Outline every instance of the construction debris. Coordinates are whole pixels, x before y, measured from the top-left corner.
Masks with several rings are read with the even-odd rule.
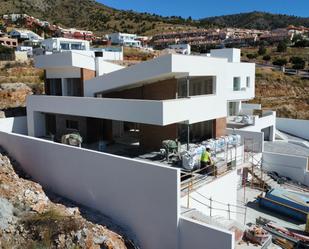
[[[271,235],[265,230],[260,226],[252,224],[249,228],[246,229],[245,234],[245,238],[252,242],[252,243],[256,243],[262,246],[264,246],[267,242],[268,246],[271,242]]]

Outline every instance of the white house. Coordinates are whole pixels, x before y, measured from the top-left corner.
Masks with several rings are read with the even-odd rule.
[[[189,55],[191,54],[191,45],[189,44],[172,44],[174,45],[169,45],[169,48],[174,49],[177,53]]]
[[[87,56],[94,57],[96,53],[97,54],[101,54],[101,56],[105,60],[112,60],[116,61],[119,60],[123,60],[123,51],[122,47],[118,48],[90,48],[90,42],[86,40],[75,39],[65,38],[48,38],[50,39],[45,39],[42,43],[42,45],[46,53],[54,53],[70,51],[74,51]]]
[[[29,40],[33,42],[39,42],[44,40],[44,38],[43,38],[37,34],[32,31],[24,29],[13,29],[10,33],[10,35],[13,39],[14,38],[21,40]]]
[[[103,210],[114,219],[118,219],[135,233],[143,249],[187,249],[191,248],[228,249],[234,248],[235,239],[234,231],[206,223],[197,217],[195,221],[185,216],[183,209],[195,209],[207,216],[224,216],[229,213],[229,219],[235,219],[236,210],[229,210],[236,207],[238,182],[237,167],[244,163],[244,145],[237,140],[233,145],[226,142],[228,131],[228,115],[253,110],[257,107],[243,105],[247,110],[241,108],[242,102],[254,98],[255,88],[255,63],[240,63],[240,49],[226,49],[212,52],[210,57],[170,54],[125,68],[105,61],[99,57],[91,57],[79,52],[72,51],[36,57],[36,66],[45,70],[45,95],[29,96],[27,100],[27,116],[28,138],[0,133],[0,138],[12,154],[16,154],[17,158],[37,179],[61,194],[81,203]],[[178,140],[182,167],[185,158],[182,152],[188,153],[193,149],[197,149],[205,141],[224,142],[226,146],[219,151],[215,146],[213,151],[216,169],[210,172],[189,171],[165,160],[153,162],[153,155],[159,156],[163,140]],[[75,148],[58,143],[62,136],[73,131],[78,131],[83,138],[82,148]],[[212,204],[214,209],[211,215],[207,206],[200,198],[199,194],[210,197],[218,203],[224,203],[224,208]],[[39,156],[33,161],[34,153]],[[20,148],[26,148],[24,154]],[[241,131],[248,134],[252,131]]]
[[[114,33],[107,35],[109,40],[110,40],[112,44],[116,44],[125,46],[136,47],[141,47],[141,41],[137,39],[139,37],[135,34],[119,33]]]
[[[71,50],[90,50],[90,45],[89,41],[85,40],[72,39],[64,38],[48,38],[50,39],[45,39],[42,43],[42,45],[45,49],[46,51],[55,52]]]

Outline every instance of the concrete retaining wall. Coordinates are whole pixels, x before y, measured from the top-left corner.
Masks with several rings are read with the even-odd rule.
[[[23,117],[18,117],[4,118],[0,119],[0,131],[17,133],[20,134],[27,135],[28,131],[27,130],[27,117],[25,116],[21,116]]]
[[[308,186],[309,186],[309,180],[308,161],[309,159],[305,157],[291,155],[287,155],[268,152],[264,152],[263,155],[262,163],[264,169],[271,171],[275,171],[281,175],[290,177],[290,178]]]
[[[69,146],[31,137],[0,131],[0,144],[13,157],[19,162],[25,171],[41,184],[52,191],[77,202],[95,209],[110,217],[136,235],[139,245],[144,249],[180,249],[203,248],[207,245],[207,249],[230,249],[234,247],[234,238],[233,233],[187,219],[179,217],[180,209],[179,197],[180,193],[180,170],[159,165],[121,157],[94,151]]]
[[[0,144],[21,164],[25,171],[41,184],[55,192],[75,201],[96,209],[109,216],[122,225],[127,227],[136,234],[142,248],[150,249],[165,248],[177,248],[178,232],[178,203],[179,171],[175,169],[129,159],[111,155],[63,145],[15,134],[0,133]]]
[[[181,217],[180,222],[180,239],[179,248],[182,249],[224,249],[222,248],[230,249],[234,249],[234,234],[228,231],[221,230],[208,225],[205,228],[205,225],[193,220],[187,218]]]
[[[227,134],[239,134],[242,138],[242,143],[244,143],[245,147],[245,151],[252,151],[253,149],[253,152],[260,153],[264,151],[264,133],[262,132],[251,131],[243,130],[235,130],[228,128],[227,130],[226,128]]]
[[[279,130],[290,134],[296,136],[309,140],[309,120],[287,119],[289,118],[277,118],[276,121],[277,129]]]

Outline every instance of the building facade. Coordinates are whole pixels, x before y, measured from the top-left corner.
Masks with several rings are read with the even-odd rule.
[[[136,34],[118,33],[111,33],[113,34],[109,34],[108,37],[112,44],[123,45],[123,46],[134,47],[141,47],[141,42],[142,41],[138,40],[138,36]]]

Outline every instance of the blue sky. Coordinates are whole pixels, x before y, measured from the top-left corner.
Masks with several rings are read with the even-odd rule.
[[[191,16],[194,18],[198,18],[219,15],[232,14],[237,13],[255,11],[253,10],[261,11],[265,11],[273,13],[287,14],[300,16],[309,17],[309,0],[188,0],[115,0],[96,0],[99,2],[118,9],[134,10],[140,12],[146,12],[159,14],[165,16],[171,16],[173,15],[186,17]]]

